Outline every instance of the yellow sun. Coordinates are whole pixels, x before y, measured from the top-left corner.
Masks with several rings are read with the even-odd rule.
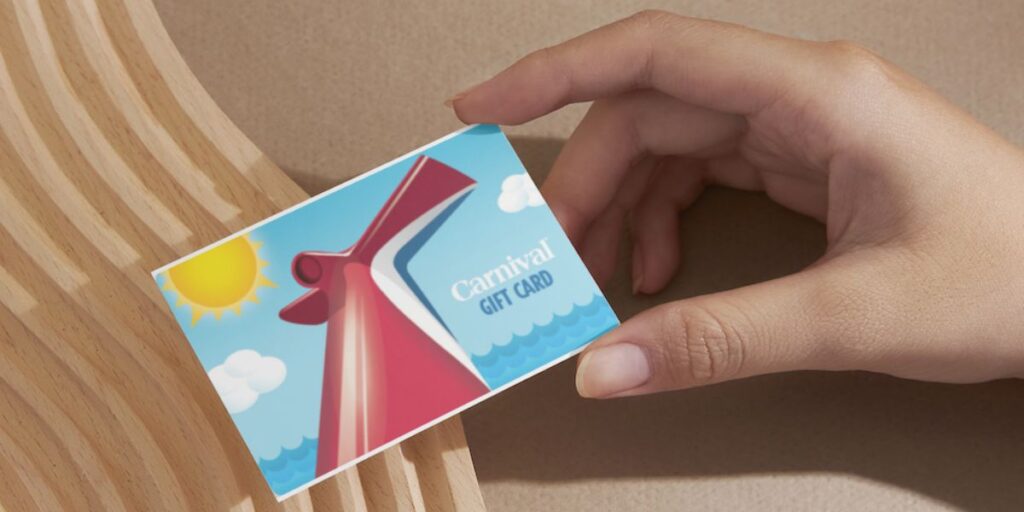
[[[253,242],[246,236],[240,236],[189,259],[173,267],[166,272],[166,281],[162,289],[176,292],[178,297],[176,306],[187,305],[192,309],[192,326],[206,313],[213,313],[216,319],[220,319],[224,311],[231,309],[237,314],[241,314],[241,306],[244,301],[258,303],[256,291],[260,286],[277,287],[260,271],[268,264],[257,256],[257,252],[262,243]]]

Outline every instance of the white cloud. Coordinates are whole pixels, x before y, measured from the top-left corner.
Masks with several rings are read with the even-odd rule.
[[[245,411],[255,404],[260,395],[275,390],[285,379],[287,371],[284,362],[275,357],[263,356],[254,350],[244,349],[235,352],[228,357],[223,364],[217,366],[208,373],[209,377],[229,412],[233,414]]]
[[[528,207],[540,206],[544,204],[543,198],[535,184],[526,172],[509,176],[502,182],[502,191],[498,199],[498,205],[501,210],[510,213],[518,212]]]

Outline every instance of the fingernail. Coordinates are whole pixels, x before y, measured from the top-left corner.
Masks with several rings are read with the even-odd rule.
[[[444,106],[448,108],[453,108],[454,102],[460,99],[466,95],[463,93],[459,93],[447,99],[443,102]]]
[[[631,390],[644,384],[650,379],[650,368],[646,355],[640,347],[627,343],[621,343],[595,349],[585,354],[580,361],[577,373],[576,383],[579,394],[584,397],[593,398],[606,397]]]
[[[444,101],[444,105],[449,108],[452,108],[454,103],[468,95],[476,86],[476,84],[456,94]]]
[[[644,275],[643,258],[639,245],[634,248],[632,259],[632,292],[635,296],[639,293],[643,284]]]

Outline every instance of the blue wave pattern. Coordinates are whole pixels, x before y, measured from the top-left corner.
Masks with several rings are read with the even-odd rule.
[[[258,465],[274,493],[279,496],[283,495],[312,481],[315,477],[315,473],[317,454],[317,440],[304,437],[302,441],[296,448],[283,448],[278,456],[273,459],[258,458]]]
[[[521,336],[515,334],[507,344],[494,346],[486,355],[471,358],[491,389],[496,389],[582,346],[619,324],[618,320],[604,296],[595,295],[587,305],[576,305],[565,315],[554,315],[550,323],[535,326],[528,334]],[[318,440],[304,437],[301,443],[295,448],[283,448],[275,459],[258,458],[258,465],[274,493],[281,496],[315,479]]]
[[[618,319],[605,298],[596,294],[587,305],[576,305],[565,315],[554,315],[551,321],[544,325],[536,325],[526,336],[514,335],[508,343],[503,345],[496,345],[485,355],[472,357],[473,362],[491,389],[496,389],[588,343],[619,324]]]

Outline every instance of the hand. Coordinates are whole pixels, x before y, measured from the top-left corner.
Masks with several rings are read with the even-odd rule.
[[[764,192],[775,202],[826,223],[828,249],[821,259],[800,273],[739,289],[668,303],[638,315],[590,346],[581,357],[577,377],[578,392],[587,397],[625,396],[689,387],[767,373],[803,369],[876,371],[907,378],[949,382],[974,382],[1024,374],[1024,153],[911,77],[866,50],[846,42],[809,42],[767,34],[737,26],[656,12],[644,12],[552,47],[532,53],[496,76],[451,99],[456,114],[465,122],[520,124],[574,102],[595,101],[557,159],[542,192],[598,281],[606,281],[615,265],[616,246],[627,221],[632,229],[634,291],[653,294],[667,284],[679,264],[678,216],[709,184]]]

